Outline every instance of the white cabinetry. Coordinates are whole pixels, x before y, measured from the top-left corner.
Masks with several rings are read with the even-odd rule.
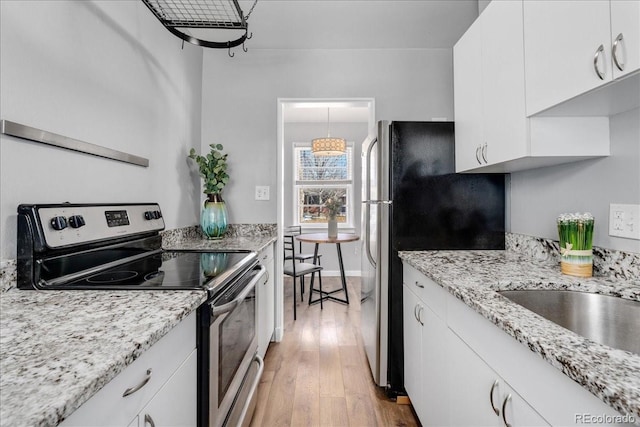
[[[524,1],[524,36],[527,114],[532,115],[604,85],[615,79],[638,70],[640,65],[640,2],[636,0],[558,0],[554,1]]]
[[[456,334],[452,333],[447,336],[447,347],[449,351],[449,362],[451,401],[449,406],[450,414],[450,425],[465,426],[500,426],[509,424],[513,426],[544,426],[549,424],[518,394],[466,344]]]
[[[540,117],[528,118],[525,108],[530,96],[529,90],[525,90],[525,75],[528,89],[529,73],[525,73],[525,61],[523,7],[528,7],[529,3],[556,3],[552,2],[527,2],[515,1],[492,1],[454,47],[454,92],[456,132],[456,172],[502,173],[558,164],[609,155],[609,122],[607,117]]]
[[[447,401],[447,370],[442,368],[446,365],[446,349],[444,344],[448,330],[444,320],[444,290],[438,287],[428,279],[410,267],[405,267],[403,279],[404,340],[405,344],[404,352],[405,358],[405,388],[412,402],[415,411],[424,426],[440,426],[448,424]]]
[[[412,267],[405,264],[403,270],[405,341],[405,387],[422,425],[457,425],[496,426],[508,424],[512,426],[581,425],[575,414],[595,414],[614,417],[621,415],[482,316]]]
[[[612,42],[613,78],[615,79],[633,72],[640,70],[640,0],[611,0],[611,16]]]
[[[171,401],[171,405],[163,410],[169,410],[182,418],[176,419],[176,425],[194,425],[196,414],[197,371],[196,366],[196,313],[194,312],[113,379],[62,422],[60,426],[131,426],[144,425],[146,413],[156,421],[156,426],[169,425],[158,421],[164,418],[164,413],[159,409],[163,402]]]
[[[188,358],[164,385],[160,390],[143,409],[138,416],[138,427],[185,426],[195,426],[197,422],[197,398],[196,379],[194,375],[197,371],[197,352],[195,349]]]
[[[522,1],[509,1],[505,2],[492,2],[454,47],[454,63],[456,139],[456,170],[463,171],[526,156],[526,130],[524,76],[524,53],[522,45]]]
[[[258,254],[259,262],[266,267],[267,271],[263,280],[258,284],[256,289],[258,308],[258,326],[257,330],[258,338],[258,353],[263,359],[273,335],[275,326],[275,311],[274,250],[273,244],[270,244]]]

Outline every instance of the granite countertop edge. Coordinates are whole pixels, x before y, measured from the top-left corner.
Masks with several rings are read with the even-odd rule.
[[[8,291],[0,293],[0,333],[1,393],[0,424],[5,425],[56,426],[163,337],[204,302],[207,296],[205,291],[32,291],[17,290],[13,280]],[[163,249],[202,250],[246,250],[259,252],[277,240],[275,236],[232,236],[217,240],[207,240],[199,238],[188,238],[172,242]],[[65,340],[74,342],[70,347],[55,348],[47,355],[40,349]],[[92,328],[85,327],[95,312],[101,312],[99,323]],[[63,323],[73,317],[75,322]],[[92,357],[78,361],[88,354]],[[44,318],[48,326],[41,325]],[[100,348],[110,349],[101,353]]]
[[[557,264],[540,262],[504,251],[404,251],[399,254],[401,259],[416,269],[497,326],[537,355],[617,411],[640,418],[640,356],[597,343],[568,330],[509,300],[496,292],[502,290],[529,289],[551,289],[595,292],[640,301],[640,283],[602,277],[582,279],[562,275]]]

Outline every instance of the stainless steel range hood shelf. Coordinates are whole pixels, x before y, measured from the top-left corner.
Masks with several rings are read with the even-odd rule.
[[[7,135],[35,142],[106,158],[136,165],[145,167],[149,167],[149,160],[145,158],[82,141],[32,127],[6,120],[0,120],[0,132]]]

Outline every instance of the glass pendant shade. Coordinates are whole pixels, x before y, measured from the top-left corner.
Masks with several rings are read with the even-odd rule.
[[[329,109],[328,107],[327,116],[327,137],[318,138],[312,139],[312,152],[316,155],[322,155],[326,156],[339,155],[346,153],[346,140],[343,138],[336,138],[330,136],[329,127],[330,122],[329,117]]]

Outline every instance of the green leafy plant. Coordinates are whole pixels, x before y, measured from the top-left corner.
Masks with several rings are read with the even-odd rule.
[[[222,144],[210,144],[211,149],[209,153],[204,156],[196,154],[195,149],[191,148],[188,157],[194,160],[198,165],[200,174],[204,182],[204,189],[203,193],[208,194],[220,194],[222,190],[228,182],[229,176],[227,173],[227,158],[228,154],[224,154],[220,151],[224,149]]]

